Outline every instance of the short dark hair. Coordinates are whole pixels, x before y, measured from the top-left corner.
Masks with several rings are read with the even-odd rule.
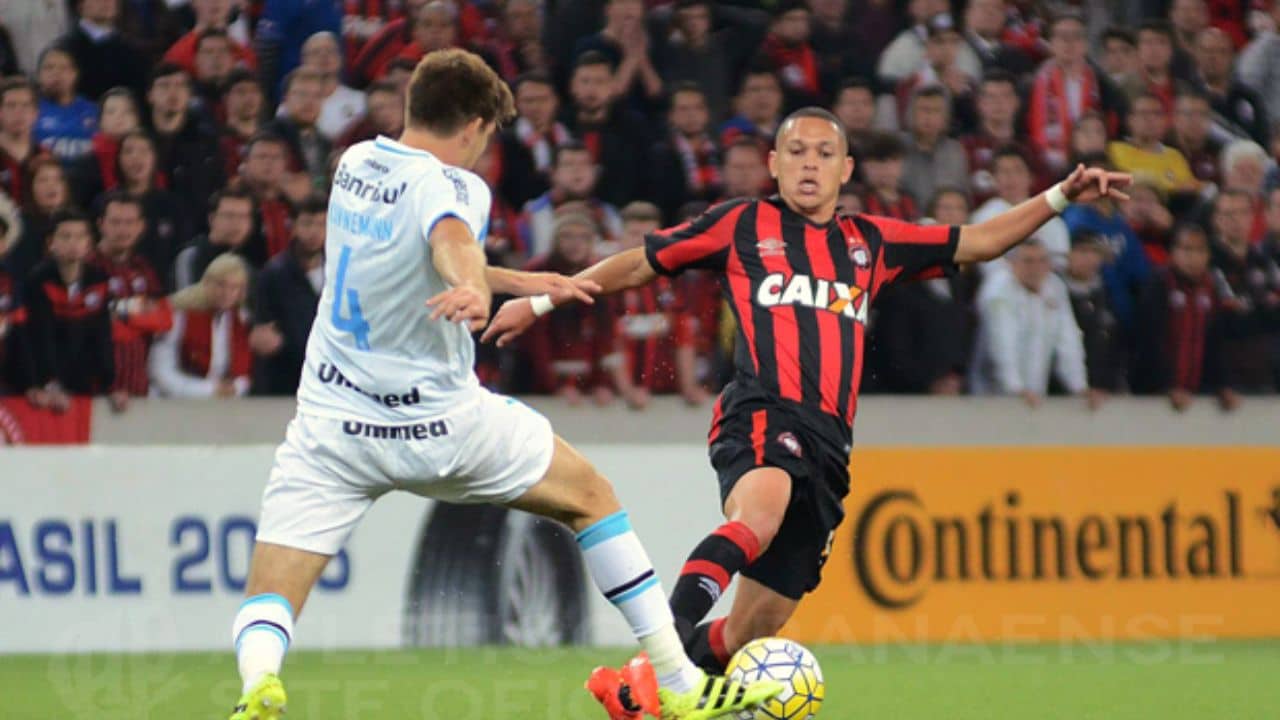
[[[224,188],[213,193],[209,198],[208,211],[210,215],[216,213],[223,201],[230,199],[233,200],[243,200],[248,202],[252,208],[256,209],[256,204],[252,193],[240,183],[234,183]]]
[[[1204,240],[1207,247],[1210,243],[1209,239],[1210,234],[1205,226],[1197,222],[1184,221],[1179,223],[1175,226],[1171,235],[1170,248],[1177,243],[1179,239],[1190,233],[1198,233]]]
[[[585,153],[590,154],[590,150],[583,142],[576,140],[569,140],[555,147],[553,154],[552,163],[552,167],[558,167],[564,155],[568,153]]]
[[[384,75],[388,75],[394,71],[399,70],[405,70],[412,73],[415,69],[416,65],[411,59],[403,57],[396,57],[387,64]]]
[[[936,84],[929,84],[920,87],[913,92],[911,98],[912,105],[917,101],[924,98],[940,98],[944,100],[949,100],[949,95],[946,89],[942,85]]]
[[[702,87],[696,82],[689,80],[684,80],[676,83],[670,88],[668,96],[669,104],[673,103],[676,96],[681,93],[695,93],[706,99],[706,93]]]
[[[827,109],[815,106],[808,106],[795,111],[786,116],[778,126],[775,136],[775,144],[779,144],[785,129],[796,121],[806,118],[812,118],[822,120],[830,123],[837,129],[840,142],[847,145],[848,132],[843,123],[839,118]]]
[[[105,105],[107,100],[120,97],[126,98],[134,108],[135,113],[139,111],[137,101],[132,91],[128,88],[121,86],[116,86],[109,89],[102,94],[98,101],[100,114],[102,109]]]
[[[944,196],[951,195],[958,195],[964,199],[967,209],[970,203],[970,199],[968,193],[962,188],[955,186],[944,186],[936,189],[929,201],[926,209],[929,216],[934,218],[939,203]]]
[[[575,60],[573,66],[574,72],[583,67],[601,65],[608,67],[612,73],[614,66],[613,62],[603,53],[597,50],[587,50],[579,55]]]
[[[246,142],[243,148],[243,153],[246,157],[254,146],[263,143],[275,143],[288,150],[289,144],[285,137],[275,131],[274,130],[257,130]]]
[[[1129,104],[1128,112],[1132,113],[1136,109],[1136,105],[1141,101],[1151,101],[1157,103],[1163,108],[1165,103],[1159,96],[1148,90],[1144,90],[1132,98]]]
[[[328,207],[328,200],[327,196],[319,192],[311,192],[292,205],[292,214],[294,218],[304,215],[310,215],[323,214],[327,213]]]
[[[1078,156],[1073,164],[1082,164],[1088,167],[1096,167],[1106,169],[1111,169],[1111,163],[1108,155],[1104,152],[1091,152]]]
[[[147,87],[149,89],[153,88],[156,82],[161,79],[175,75],[182,75],[190,85],[190,76],[186,69],[175,63],[166,61],[160,63],[154,67],[149,76]]]
[[[244,68],[237,67],[232,70],[226,78],[222,93],[224,95],[228,94],[232,88],[243,83],[252,83],[259,92],[263,94],[263,89],[261,83],[256,75],[250,71]]]
[[[286,74],[281,86],[282,93],[287,94],[291,89],[294,83],[301,81],[323,82],[323,76],[319,73],[311,69],[303,67],[298,67]]]
[[[25,90],[31,94],[33,98],[38,97],[38,92],[33,82],[24,76],[11,76],[0,80],[0,102],[3,102],[8,93],[17,90]]]
[[[1051,38],[1057,26],[1064,22],[1074,22],[1082,26],[1087,27],[1087,23],[1084,17],[1080,12],[1072,10],[1063,10],[1053,15],[1050,19],[1046,26],[1045,36]]]
[[[1122,26],[1111,26],[1106,28],[1101,37],[1101,40],[1104,46],[1108,40],[1118,40],[1132,47],[1136,45],[1136,39],[1135,35],[1129,28]]]
[[[554,81],[550,74],[544,71],[538,70],[531,70],[517,76],[512,83],[512,91],[518,91],[520,87],[528,83],[547,86],[554,88]]]
[[[198,49],[200,44],[206,40],[212,38],[219,38],[224,39],[230,42],[231,38],[227,31],[221,28],[211,27],[199,32],[196,37],[195,48]]]
[[[97,203],[97,215],[99,219],[105,216],[107,209],[114,204],[132,205],[137,209],[140,215],[145,217],[145,207],[140,197],[132,194],[120,189],[105,192]]]
[[[981,88],[991,84],[1007,84],[1013,88],[1016,92],[1018,85],[1018,80],[1013,74],[1006,70],[1001,68],[996,68],[986,72],[981,79],[979,86]]]
[[[873,133],[863,147],[862,156],[863,161],[884,161],[904,158],[906,150],[903,143],[897,135],[883,131]]]
[[[732,150],[737,149],[749,149],[759,158],[763,160],[765,152],[765,148],[761,140],[758,136],[749,133],[745,133],[737,136],[723,149],[723,157],[727,160],[728,153]]]
[[[1000,147],[995,150],[992,156],[991,166],[993,170],[997,162],[1002,159],[1011,157],[1019,160],[1030,169],[1030,163],[1028,159],[1021,149],[1014,145],[1008,144]]]
[[[36,67],[39,68],[48,56],[54,53],[59,53],[65,55],[78,70],[79,62],[72,52],[70,48],[60,43],[55,42],[39,52],[37,59]]]
[[[510,88],[478,55],[461,49],[451,48],[429,52],[416,67],[409,85],[407,107],[408,125],[418,127],[440,136],[451,136],[478,117],[484,124],[504,125],[515,116],[514,101]]]
[[[81,222],[85,223],[91,235],[93,234],[93,224],[89,216],[81,210],[75,207],[63,207],[53,212],[49,223],[46,237],[52,237],[61,225],[70,222]]]
[[[859,76],[851,76],[841,80],[833,96],[833,100],[838,101],[844,92],[852,90],[864,90],[874,97],[875,93],[875,88],[873,84],[869,79]]]
[[[744,87],[749,78],[756,76],[770,76],[781,88],[781,80],[779,79],[777,71],[772,62],[766,57],[758,57],[750,62],[742,76],[739,86],[739,91]]]
[[[1140,36],[1145,32],[1163,35],[1169,42],[1173,43],[1175,38],[1174,30],[1172,25],[1168,20],[1157,18],[1148,18],[1138,25],[1135,35]]]

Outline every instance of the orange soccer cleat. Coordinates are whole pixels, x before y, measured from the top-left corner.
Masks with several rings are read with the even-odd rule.
[[[610,720],[642,720],[646,714],[659,718],[661,713],[656,676],[646,654],[642,653],[618,670],[604,667],[595,668],[585,686],[609,714]]]

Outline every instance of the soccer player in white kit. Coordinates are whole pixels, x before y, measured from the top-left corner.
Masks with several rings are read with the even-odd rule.
[[[609,699],[611,712],[697,720],[756,706],[781,690],[775,683],[744,686],[704,675],[685,655],[661,586],[608,481],[552,431],[548,420],[525,405],[482,388],[473,372],[474,346],[470,333],[488,323],[491,292],[585,299],[594,285],[551,274],[532,274],[486,267],[482,246],[492,197],[484,181],[470,171],[498,125],[514,115],[510,89],[477,55],[456,49],[427,54],[410,82],[406,129],[398,140],[382,137],[352,146],[342,157],[331,188],[326,243],[325,285],[307,347],[296,415],[278,452],[266,487],[245,600],[234,620],[233,635],[243,691],[231,720],[275,720],[285,712],[286,696],[279,675],[296,616],[331,556],[338,552],[368,507],[384,493],[397,489],[451,502],[497,504],[558,520],[573,529],[594,582],[626,618],[657,672],[625,679],[630,692]]]

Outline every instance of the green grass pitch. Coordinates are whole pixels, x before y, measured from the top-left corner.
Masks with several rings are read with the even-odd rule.
[[[1182,720],[1280,718],[1280,641],[1232,642],[1171,642],[1136,644],[1056,645],[847,646],[814,648],[826,674],[828,701],[821,714],[822,720],[919,720],[1017,718]],[[483,648],[461,650],[295,653],[287,661],[284,676],[290,696],[289,720],[597,720],[603,715],[581,686],[592,665],[625,661],[626,651],[591,649],[524,650]],[[0,718],[7,720],[225,720],[238,692],[238,681],[231,654],[0,656]]]

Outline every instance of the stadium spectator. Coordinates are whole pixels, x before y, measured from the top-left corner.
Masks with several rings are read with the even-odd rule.
[[[107,276],[107,299],[114,352],[115,377],[109,392],[110,404],[118,412],[127,408],[131,397],[146,397],[149,393],[147,357],[152,337],[171,328],[172,317],[163,285],[151,264],[137,252],[146,224],[142,203],[136,197],[115,190],[103,198],[101,213],[97,221],[100,240],[90,262]]]
[[[1253,207],[1252,220],[1250,226],[1250,237],[1253,242],[1259,242],[1265,233],[1265,200],[1263,194],[1268,167],[1273,163],[1263,148],[1250,140],[1236,140],[1228,144],[1222,151],[1220,162],[1223,174],[1222,186],[1227,189],[1243,192],[1252,198]]]
[[[705,403],[709,393],[698,383],[695,340],[696,322],[681,280],[663,277],[648,285],[623,291],[615,301],[619,313],[615,333],[622,358],[614,375],[616,388],[631,408],[642,409],[648,405],[651,395],[679,392],[688,404],[696,406]],[[623,229],[621,249],[642,247],[645,235],[663,226],[659,207],[639,200],[622,208]]]
[[[924,63],[928,20],[949,10],[947,0],[909,0],[907,8],[912,25],[900,33],[879,56],[876,72],[879,80],[886,87],[894,87],[899,81],[920,69]],[[982,73],[982,63],[973,49],[966,44],[960,48],[956,63],[959,70],[970,77],[980,77]]]
[[[1170,253],[1170,264],[1155,273],[1145,287],[1139,303],[1137,333],[1134,344],[1135,359],[1132,383],[1134,393],[1142,394],[1167,394],[1176,410],[1182,411],[1190,405],[1193,395],[1208,390],[1221,389],[1224,404],[1235,406],[1234,391],[1223,383],[1222,330],[1222,314],[1219,297],[1210,269],[1210,248],[1208,236],[1200,226],[1186,225],[1176,231]]]
[[[45,50],[41,55],[37,74],[40,98],[34,136],[37,143],[69,167],[92,152],[92,139],[97,127],[98,108],[91,102],[76,94],[78,71],[73,57],[65,50],[56,45]]]
[[[1205,90],[1211,103],[1216,123],[1222,131],[1236,137],[1246,137],[1264,145],[1268,142],[1269,120],[1266,104],[1260,95],[1234,78],[1233,73],[1235,51],[1230,37],[1222,29],[1209,28],[1202,31],[1196,39],[1195,52],[1198,80]]]
[[[341,16],[337,3],[308,0],[265,0],[256,27],[254,50],[260,65],[260,76],[265,84],[265,90],[273,94],[283,78],[301,64],[301,48],[306,40],[317,32],[327,31],[336,34],[341,33]]]
[[[679,208],[689,200],[713,201],[721,195],[723,188],[720,151],[709,132],[709,112],[704,95],[696,85],[684,84],[673,87],[667,119],[668,136],[654,144],[649,154],[651,187],[648,195],[661,209],[665,218],[674,219]]]
[[[534,72],[517,78],[514,88],[514,97],[518,116],[514,124],[503,134],[503,143],[508,146],[517,143],[526,148],[532,159],[536,171],[548,179],[552,171],[552,161],[557,148],[573,139],[566,126],[557,120],[559,100],[550,76],[539,72]]]
[[[232,37],[230,24],[233,7],[231,0],[190,0],[189,4],[194,14],[194,26],[177,40],[163,55],[163,62],[179,65],[190,75],[196,75],[196,64],[197,46],[201,37],[206,31],[215,30],[227,33],[235,66],[247,70],[257,70],[257,58],[251,48]]]
[[[363,87],[383,77],[389,69],[391,62],[397,58],[403,49],[413,41],[415,20],[427,0],[404,0],[403,16],[387,21],[364,42],[356,56],[348,58],[350,75],[357,87]]]
[[[157,339],[150,353],[149,368],[153,393],[162,397],[202,398],[243,396],[250,390],[253,359],[249,341],[249,316],[244,306],[249,278],[249,269],[240,257],[228,252],[217,257],[207,267],[200,282],[177,293],[170,298],[173,314],[173,327]]]
[[[261,130],[264,124],[265,95],[257,78],[246,71],[238,70],[232,72],[225,84],[222,103],[225,113],[225,119],[220,128],[218,141],[223,178],[234,178],[238,176],[248,142]]]
[[[20,282],[25,282],[32,269],[45,258],[47,242],[53,230],[51,221],[58,212],[72,206],[72,195],[65,171],[57,160],[47,155],[40,155],[32,160],[28,168],[28,176],[24,182],[27,193],[22,202],[21,222],[23,231],[16,247],[11,250],[8,257],[9,268]]]
[[[253,196],[255,213],[254,226],[255,238],[244,257],[254,269],[260,269],[266,261],[286,249],[290,241],[290,203],[292,198],[304,197],[310,190],[311,180],[304,175],[288,173],[288,144],[278,135],[263,131],[250,140],[245,149],[245,157],[238,180]]]
[[[998,70],[1023,76],[1034,70],[1033,60],[1025,51],[1004,41],[1004,34],[1008,17],[1005,0],[970,0],[965,11],[964,20],[964,39],[979,59],[984,73]]]
[[[589,51],[579,57],[573,71],[570,89],[572,104],[565,122],[572,134],[584,144],[601,170],[596,192],[603,199],[615,205],[623,204],[638,196],[647,185],[647,162],[644,154],[650,139],[643,119],[615,100],[610,88],[614,85],[613,71],[604,55]]]
[[[496,34],[480,47],[481,52],[500,75],[509,83],[514,83],[519,76],[532,72],[550,72],[550,58],[543,45],[542,34],[542,8],[538,0],[507,0],[502,7],[501,24]]]
[[[1142,94],[1132,101],[1128,115],[1129,136],[1123,141],[1112,141],[1108,147],[1108,154],[1112,164],[1119,170],[1152,181],[1162,192],[1174,194],[1193,194],[1199,190],[1200,186],[1185,157],[1177,149],[1162,142],[1169,128],[1161,99],[1151,94]]]
[[[938,85],[922,87],[914,93],[910,107],[908,132],[904,138],[906,149],[903,157],[902,186],[915,198],[932,198],[938,187],[965,187],[970,176],[965,150],[959,141],[946,135],[950,124],[950,111],[946,90]]]
[[[1213,132],[1211,104],[1205,96],[1196,92],[1184,92],[1179,94],[1175,104],[1174,120],[1168,143],[1179,150],[1186,159],[1195,178],[1204,185],[1217,185],[1221,180],[1219,160],[1223,145]]]
[[[1089,111],[1103,112],[1106,129],[1110,135],[1118,123],[1117,113],[1123,103],[1122,98],[1107,78],[1094,70],[1087,58],[1086,26],[1080,16],[1067,13],[1057,16],[1050,22],[1048,30],[1051,58],[1043,64],[1035,74],[1027,111],[1027,128],[1032,144],[1051,173],[1060,174],[1068,167],[1074,126]]]
[[[842,81],[835,92],[831,109],[847,130],[850,153],[855,159],[855,177],[860,171],[860,163],[865,146],[875,130],[874,126],[876,109],[874,89],[869,81],[859,77],[851,77]]]
[[[595,191],[600,170],[585,145],[577,142],[568,142],[556,150],[551,189],[525,204],[520,221],[522,244],[528,258],[546,256],[552,252],[555,235],[556,218],[560,207],[569,202],[583,202],[608,241],[620,236],[622,228],[620,216],[614,206],[598,198]]]
[[[1112,309],[1121,325],[1122,332],[1131,333],[1136,296],[1150,275],[1150,264],[1139,240],[1114,201],[1105,198],[1090,204],[1073,204],[1061,216],[1071,234],[1090,232],[1102,236],[1109,248],[1108,261],[1102,269],[1103,280]],[[1089,167],[1111,168],[1104,154],[1080,158],[1082,163]]]
[[[152,71],[147,100],[150,107],[149,123],[156,145],[158,169],[181,201],[181,210],[189,214],[204,205],[210,195],[224,183],[218,156],[218,140],[214,129],[201,121],[201,116],[189,110],[192,94],[189,76],[178,66],[162,63]],[[201,223],[193,216],[197,230]]]
[[[925,46],[925,61],[918,70],[900,80],[895,91],[898,127],[909,128],[913,122],[910,109],[918,91],[932,87],[940,87],[945,90],[944,97],[950,105],[950,117],[958,126],[971,128],[974,124],[974,112],[972,106],[972,96],[977,76],[965,74],[956,64],[959,51],[964,45],[959,31],[954,24],[949,14],[941,14],[932,18],[926,23],[927,35]]]
[[[418,10],[413,23],[411,41],[401,49],[392,61],[400,60],[416,65],[426,53],[439,49],[453,47],[458,44],[459,29],[458,6],[447,0],[432,0]],[[374,80],[382,79],[391,66],[389,62],[381,68],[374,70]]]
[[[168,189],[168,185],[157,169],[157,153],[154,141],[143,131],[133,131],[122,138],[117,159],[117,172],[122,190],[141,202],[144,208],[146,230],[138,251],[157,271],[166,288],[173,287],[170,272],[175,258],[185,240],[190,237],[191,222],[176,194]]]
[[[1198,36],[1206,29],[1210,27],[1210,19],[1206,0],[1171,0],[1168,4],[1168,16],[1175,43],[1175,66],[1190,67],[1196,62],[1196,47]]]
[[[203,276],[206,269],[215,258],[224,254],[235,254],[248,261],[256,261],[251,242],[254,224],[254,204],[252,196],[243,189],[230,188],[214,194],[208,205],[208,233],[198,237],[178,254],[175,264],[175,285],[180,290],[192,286]]]
[[[763,56],[768,59],[775,74],[781,79],[788,98],[787,106],[792,107],[817,104],[822,91],[818,57],[809,44],[811,29],[811,13],[809,7],[799,0],[788,0],[777,9],[760,50]]]
[[[974,211],[971,221],[975,223],[982,222],[1001,214],[1031,197],[1033,179],[1030,167],[1024,155],[1016,146],[1007,146],[999,149],[994,153],[992,161],[995,196]],[[1052,270],[1061,272],[1067,269],[1068,254],[1071,248],[1071,237],[1066,225],[1060,217],[1053,217],[1036,231],[1036,237],[1049,257]],[[979,265],[984,276],[995,270],[1008,270],[1008,261],[1003,257]]]
[[[529,259],[529,255],[524,251],[523,240],[520,234],[520,212],[507,201],[504,193],[498,192],[493,194],[489,217],[489,226],[484,241],[485,252],[490,264],[502,267],[518,267]],[[498,175],[504,171],[503,147],[495,136],[478,161],[473,171],[491,187],[496,188],[502,186]]]
[[[391,81],[382,81],[372,85],[367,92],[367,114],[337,143],[337,147],[344,148],[361,141],[374,139],[379,135],[395,138],[399,137],[404,128],[404,96]]]
[[[1259,33],[1241,53],[1236,70],[1239,81],[1265,99],[1269,117],[1280,118],[1280,2],[1272,2],[1270,13],[1273,26],[1272,31]]]
[[[959,138],[965,150],[970,175],[967,187],[976,205],[980,205],[996,195],[993,173],[996,150],[1006,147],[1014,147],[1024,156],[1032,173],[1032,190],[1037,192],[1045,186],[1047,174],[1036,160],[1038,156],[1020,140],[1016,125],[1020,104],[1015,77],[1000,70],[993,70],[983,78],[978,88],[976,105],[978,124],[975,131]]]
[[[1280,268],[1251,241],[1250,227],[1253,214],[1253,197],[1246,192],[1229,189],[1217,195],[1213,211],[1214,239],[1212,262],[1223,300],[1224,317],[1224,373],[1233,389],[1249,394],[1274,392],[1275,388],[1270,359],[1280,327]]]
[[[406,16],[410,16],[426,0],[400,0],[396,2],[385,2],[381,0],[356,0],[343,3],[342,31],[343,53],[347,63],[353,63],[368,42],[373,38],[380,35],[388,25],[395,23],[403,23]]]
[[[901,220],[914,221],[920,217],[919,206],[911,193],[904,188],[903,171],[906,152],[903,143],[897,136],[887,133],[876,133],[868,143],[864,151],[863,173],[867,187],[862,199],[867,214],[889,217]]]
[[[875,69],[874,55],[867,53],[864,45],[856,40],[860,33],[859,25],[865,20],[867,13],[853,14],[850,10],[849,0],[810,0],[808,4],[811,11],[810,31],[808,43],[815,53],[818,64],[819,85],[826,95],[833,96],[843,78],[854,77],[872,77]]]
[[[1121,210],[1128,224],[1141,243],[1147,257],[1153,266],[1162,266],[1168,262],[1168,250],[1176,220],[1175,216],[1169,209],[1166,197],[1155,183],[1144,179],[1137,179],[1128,190],[1130,200],[1122,205]]]
[[[317,194],[306,197],[298,204],[293,223],[293,236],[289,249],[273,258],[256,278],[253,327],[249,335],[249,345],[255,355],[252,390],[257,395],[293,395],[297,391],[303,366],[304,353],[324,281],[324,254],[327,199]]]
[[[1141,71],[1137,53],[1136,38],[1131,30],[1125,27],[1113,26],[1104,31],[1101,40],[1101,58],[1099,64],[1112,82],[1120,88],[1135,82]]]
[[[1082,336],[1073,316],[1065,284],[1051,270],[1048,253],[1034,238],[1010,251],[1010,272],[997,274],[983,285],[977,300],[978,330],[969,377],[970,387],[975,394],[1019,395],[1032,407],[1038,406],[1049,390],[1051,376],[1056,378],[1069,393],[1079,395],[1089,390]]]
[[[318,75],[321,82],[321,108],[315,124],[316,128],[326,140],[332,142],[337,140],[362,118],[366,109],[366,97],[364,93],[342,84],[341,77],[343,59],[338,37],[332,33],[320,32],[308,38],[302,49],[302,68]]]
[[[574,49],[574,56],[580,58],[584,53],[595,52],[603,56],[613,70],[612,89],[614,97],[627,100],[627,104],[639,110],[660,98],[663,91],[663,81],[657,70],[656,48],[651,44],[644,17],[645,7],[643,0],[606,0],[604,7],[605,22],[600,32],[578,39]]]
[[[735,112],[732,107],[735,78],[759,45],[768,26],[769,16],[762,10],[702,0],[677,0],[672,21],[672,30],[661,69],[665,82],[672,86],[685,82],[695,83],[705,92],[713,124],[722,124]],[[841,48],[849,48],[848,36],[841,36],[838,41]]]
[[[1082,232],[1071,237],[1071,246],[1063,278],[1066,284],[1074,318],[1081,331],[1089,387],[1098,393],[1113,394],[1124,388],[1126,375],[1122,343],[1116,319],[1111,309],[1101,277],[1101,268],[1106,260],[1108,249],[1103,238],[1088,232]]]
[[[759,139],[771,147],[778,125],[782,118],[784,96],[779,79],[768,65],[754,64],[745,71],[735,103],[736,114],[720,127],[720,147],[729,147],[739,135],[748,135]]]
[[[25,327],[27,398],[34,406],[64,413],[70,406],[69,395],[91,395],[108,392],[115,378],[110,319],[108,313],[108,277],[87,262],[92,248],[92,224],[88,217],[74,210],[59,210],[49,222],[48,258],[36,266],[25,282],[24,301],[27,317]]]
[[[290,73],[284,80],[284,101],[280,113],[265,126],[264,130],[283,139],[289,149],[288,168],[291,173],[305,173],[313,187],[318,188],[324,186],[328,178],[328,166],[331,144],[317,125],[323,105],[324,80],[322,75],[304,67]]]
[[[14,200],[22,202],[27,194],[25,182],[30,172],[29,162],[42,153],[33,134],[38,114],[36,89],[27,79],[19,77],[0,79],[0,187]]]
[[[119,32],[118,24],[122,2],[118,0],[77,0],[75,7],[78,21],[59,41],[59,45],[71,53],[80,72],[78,83],[78,93],[89,98],[98,98],[112,87],[121,86],[128,87],[141,96],[145,89],[149,63],[144,54],[128,39]]]
[[[23,369],[17,360],[22,351],[16,344],[26,319],[26,314],[22,299],[19,280],[8,270],[5,260],[7,253],[14,247],[21,232],[21,219],[16,205],[0,190],[0,396],[19,393],[25,384],[20,375]]]
[[[194,72],[191,73],[192,93],[193,97],[191,109],[201,114],[204,122],[217,127],[225,118],[225,109],[223,105],[223,95],[228,81],[235,66],[231,46],[231,40],[224,31],[211,29],[202,33],[197,41]]]
[[[1191,66],[1179,69],[1183,74],[1174,71],[1174,39],[1172,27],[1163,20],[1147,20],[1140,25],[1136,33],[1139,73],[1129,79],[1129,83],[1121,87],[1132,102],[1141,97],[1149,95],[1155,96],[1167,121],[1171,122],[1176,95],[1179,90],[1188,88],[1191,77]]]
[[[1108,131],[1105,119],[1099,112],[1089,112],[1079,118],[1073,128],[1071,138],[1071,158],[1077,161],[1081,158],[1097,155],[1105,155],[1109,144]]]
[[[964,300],[963,279],[955,276],[886,286],[877,297],[868,342],[868,370],[864,373],[868,389],[877,392],[908,394],[958,395],[963,389],[967,363],[972,350],[972,321]],[[938,223],[963,225],[968,222],[968,200],[964,192],[955,188],[939,190],[928,211],[928,216]]]
[[[723,172],[724,188],[721,200],[743,197],[753,198],[763,196],[773,187],[760,143],[755,138],[743,135],[723,150],[724,167]]]
[[[136,102],[131,92],[126,88],[113,88],[104,95],[99,104],[97,129],[91,140],[91,155],[73,167],[71,173],[77,186],[75,193],[83,202],[95,198],[103,192],[119,188],[120,179],[116,171],[120,142],[126,135],[139,129],[141,120]]]
[[[590,395],[597,405],[610,404],[616,396],[610,386],[612,368],[620,365],[621,357],[616,348],[613,325],[615,321],[612,302],[603,299],[590,306],[578,303],[555,309],[546,319],[525,336],[526,350],[530,357],[534,373],[533,384],[536,392],[557,394],[572,405],[581,404],[584,395]],[[597,225],[590,215],[576,205],[557,212],[552,232],[554,240],[549,253],[535,258],[524,268],[529,271],[548,271],[572,275],[589,267],[595,259],[594,245],[598,238]]]

